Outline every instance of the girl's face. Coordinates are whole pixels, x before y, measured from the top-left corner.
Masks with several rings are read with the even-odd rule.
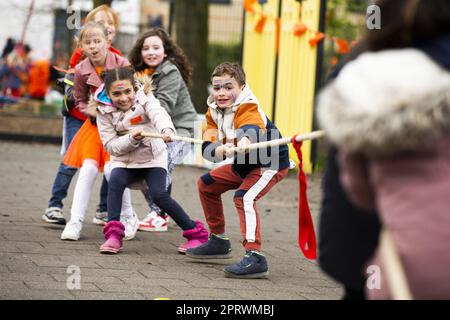
[[[108,35],[108,44],[111,45],[114,38],[116,34],[116,29],[112,16],[105,11],[101,11],[97,13],[96,13],[94,17],[94,21],[102,24],[106,28]]]
[[[103,66],[105,62],[108,48],[107,40],[104,34],[97,27],[87,31],[83,37],[81,41],[81,45],[84,55],[89,58],[92,64],[99,67]]]
[[[112,83],[108,91],[108,95],[112,101],[112,104],[117,108],[123,111],[126,111],[132,107],[134,103],[135,93],[133,86],[130,80],[126,79],[127,80],[117,80]]]
[[[237,81],[233,78],[226,74],[222,76],[216,76],[212,78],[212,96],[215,102],[220,109],[224,109],[232,106],[235,101],[242,91],[245,85],[239,85]]]
[[[143,46],[141,52],[142,58],[144,62],[148,67],[155,68],[161,64],[167,56],[165,53],[163,43],[161,39],[157,36],[150,36],[144,40]]]

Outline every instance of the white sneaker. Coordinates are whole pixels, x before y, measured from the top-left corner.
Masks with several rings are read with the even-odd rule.
[[[152,231],[163,232],[168,230],[168,227],[169,217],[167,214],[164,218],[158,215],[155,211],[151,211],[140,223],[139,221],[139,230],[144,231]]]
[[[124,240],[130,240],[134,238],[139,227],[139,221],[137,216],[135,212],[134,211],[132,216],[121,216],[120,220],[124,226],[125,228],[125,235],[123,239]]]
[[[47,222],[52,223],[64,225],[66,224],[66,220],[64,218],[62,209],[58,207],[50,207],[46,209],[44,215],[43,213],[42,219]]]
[[[66,225],[63,232],[62,231],[61,238],[63,240],[71,240],[75,241],[79,240],[82,227],[82,222],[80,221],[74,221],[70,220]]]

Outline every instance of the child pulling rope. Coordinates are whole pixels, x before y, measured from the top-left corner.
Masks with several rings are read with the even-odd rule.
[[[268,148],[292,143],[299,159],[299,235],[298,240],[299,246],[307,259],[316,259],[317,254],[316,245],[316,240],[313,223],[308,204],[306,192],[306,177],[302,169],[302,161],[301,146],[303,141],[317,139],[323,137],[326,133],[323,131],[315,131],[308,133],[295,135],[290,137],[256,143],[251,144],[244,148],[236,147],[230,148],[229,153],[239,152],[241,153],[261,148]],[[203,144],[204,140],[178,136],[172,136],[172,140],[177,140],[197,144]],[[141,135],[154,138],[162,138],[162,134],[146,132]]]

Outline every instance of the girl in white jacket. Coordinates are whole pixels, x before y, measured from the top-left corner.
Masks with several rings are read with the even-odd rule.
[[[121,249],[124,228],[120,220],[120,214],[122,202],[122,195],[126,187],[134,183],[145,181],[154,202],[172,217],[177,224],[183,229],[183,236],[189,241],[179,246],[178,251],[182,253],[207,241],[208,233],[201,221],[193,221],[176,201],[172,199],[165,188],[167,172],[167,149],[165,143],[171,141],[171,137],[175,130],[169,115],[160,105],[159,101],[153,96],[148,78],[144,77],[140,80],[135,81],[133,70],[128,67],[111,69],[106,72],[104,80],[104,87],[100,87],[95,94],[95,100],[100,103],[98,107],[97,123],[103,145],[110,154],[112,171],[109,183],[108,198],[108,223],[103,227],[106,241],[100,248],[101,253],[117,253]],[[162,133],[164,142],[160,139],[149,138],[142,135],[143,131]]]

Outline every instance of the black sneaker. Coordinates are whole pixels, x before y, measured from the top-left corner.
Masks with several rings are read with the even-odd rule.
[[[224,270],[226,277],[235,278],[242,278],[247,279],[262,278],[266,277],[269,273],[266,258],[260,253],[256,251],[247,251],[242,260],[236,264],[229,266],[227,266]]]
[[[232,258],[231,251],[231,245],[229,239],[223,239],[211,233],[207,242],[197,247],[186,250],[186,256],[195,259],[203,260],[208,259],[223,259]]]
[[[50,207],[45,210],[45,212],[42,217],[44,221],[51,223],[63,225],[67,224],[66,223],[66,221],[63,215],[62,209],[58,207]]]

